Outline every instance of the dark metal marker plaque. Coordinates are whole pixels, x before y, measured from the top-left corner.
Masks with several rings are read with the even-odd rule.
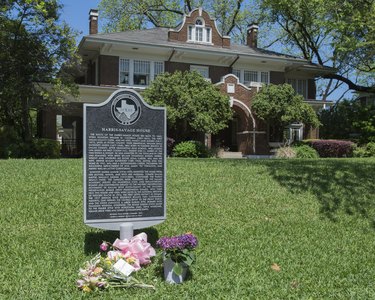
[[[161,223],[166,217],[166,113],[164,108],[152,107],[145,103],[139,94],[132,90],[123,89],[115,92],[102,104],[84,104],[84,220],[87,225],[104,229],[119,230],[120,224],[127,222],[133,223],[135,229],[142,228]]]

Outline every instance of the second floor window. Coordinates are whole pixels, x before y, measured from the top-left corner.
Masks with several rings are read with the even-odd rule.
[[[308,87],[308,80],[306,79],[297,79],[289,78],[288,80],[287,78],[287,83],[291,85],[296,92],[296,93],[302,95],[306,100],[308,97],[308,91],[307,93]]]
[[[120,84],[129,84],[129,59],[120,59]]]
[[[246,85],[250,85],[251,82],[256,82],[260,83],[269,84],[269,72],[267,71],[244,70],[241,69],[233,69],[231,73],[235,75],[239,78],[240,82]]]
[[[211,28],[205,26],[204,20],[200,18],[198,18],[195,23],[195,25],[189,25],[188,28],[188,41],[194,42],[207,43],[211,43],[212,38],[211,37]]]
[[[209,67],[205,66],[203,66],[191,65],[190,68],[191,71],[195,71],[202,75],[204,78],[209,79]]]
[[[142,85],[146,86],[149,85],[150,81],[150,61],[148,61],[134,60],[134,78],[133,76],[134,85]]]
[[[119,64],[119,85],[142,86],[148,86],[151,82],[158,75],[164,73],[164,62],[153,61],[143,60],[129,59],[121,58]]]

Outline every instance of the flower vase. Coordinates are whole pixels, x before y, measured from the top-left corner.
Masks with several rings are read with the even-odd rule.
[[[187,265],[183,263],[179,263],[182,267],[182,273],[181,275],[177,275],[173,270],[175,263],[171,258],[167,258],[163,260],[164,274],[165,281],[172,284],[179,284],[183,282],[185,278],[187,273],[188,267]]]

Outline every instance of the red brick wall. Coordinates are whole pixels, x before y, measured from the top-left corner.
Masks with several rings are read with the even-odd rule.
[[[316,87],[315,80],[313,79],[308,79],[308,99],[316,99]]]
[[[220,82],[222,77],[232,72],[230,67],[213,66],[209,66],[209,74],[212,83],[216,83]]]
[[[195,20],[199,17],[203,18],[205,22],[205,26],[211,28],[212,42],[214,46],[223,47],[230,47],[230,38],[226,38],[222,37],[216,29],[215,22],[210,17],[207,12],[203,11],[201,16],[199,16],[199,9],[192,11],[190,15],[186,16],[185,21],[182,28],[177,32],[173,31],[169,31],[168,36],[169,40],[172,41],[186,42],[188,38],[188,25],[195,25]]]
[[[225,83],[220,85],[219,86],[221,92],[227,95],[227,83],[231,83],[235,84],[235,94],[228,94],[228,95],[241,102],[251,109],[252,100],[257,91],[256,88],[248,89],[242,85],[237,83],[237,79],[233,76],[229,76],[225,78]],[[262,121],[257,119],[253,111],[252,112],[256,122],[256,131],[265,131],[265,133],[256,133],[256,154],[269,154],[269,149],[267,131],[267,125]],[[240,131],[253,131],[253,123],[251,118],[249,114],[243,106],[239,104],[234,102],[233,109],[238,114],[240,122],[238,130]],[[238,134],[237,137],[238,151],[240,151],[244,154],[254,154],[252,150],[253,138],[253,133],[244,133],[242,134]]]
[[[47,110],[42,110],[38,111],[37,118],[37,131],[38,137],[56,140],[57,136],[56,123],[56,113],[53,109],[49,109]]]
[[[98,32],[98,21],[97,17],[95,17],[91,16],[91,18],[89,22],[89,32],[90,36],[92,34],[97,34]]]
[[[117,56],[112,56],[100,55],[99,58],[99,85],[118,85],[119,83],[119,57]]]
[[[270,83],[275,84],[281,84],[285,83],[285,73],[283,72],[279,72],[271,71],[270,74]]]
[[[185,71],[189,71],[190,69],[190,64],[184,63],[174,62],[170,62],[166,61],[165,64],[165,71],[170,73],[174,73],[176,70]]]
[[[91,85],[95,85],[95,77],[96,67],[95,62],[89,61],[87,64],[87,71],[86,76],[87,76],[86,80],[86,84]]]

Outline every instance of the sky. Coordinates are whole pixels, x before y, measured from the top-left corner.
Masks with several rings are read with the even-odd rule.
[[[61,19],[67,22],[73,29],[77,30],[80,34],[77,40],[78,43],[83,35],[88,35],[89,27],[88,15],[91,8],[97,8],[100,0],[60,0],[60,3],[64,6],[61,15]],[[100,17],[99,15],[99,33],[100,31]]]
[[[79,36],[77,38],[77,45],[81,39],[84,35],[88,35],[89,27],[89,22],[88,18],[89,12],[91,8],[97,8],[101,0],[60,0],[60,3],[64,6],[61,15],[61,19],[68,23],[71,27],[79,32]],[[337,91],[328,98],[331,100],[336,100],[342,92],[341,90]],[[100,15],[99,16],[99,32],[101,32],[101,24],[102,26]],[[343,87],[343,92],[345,89]]]

